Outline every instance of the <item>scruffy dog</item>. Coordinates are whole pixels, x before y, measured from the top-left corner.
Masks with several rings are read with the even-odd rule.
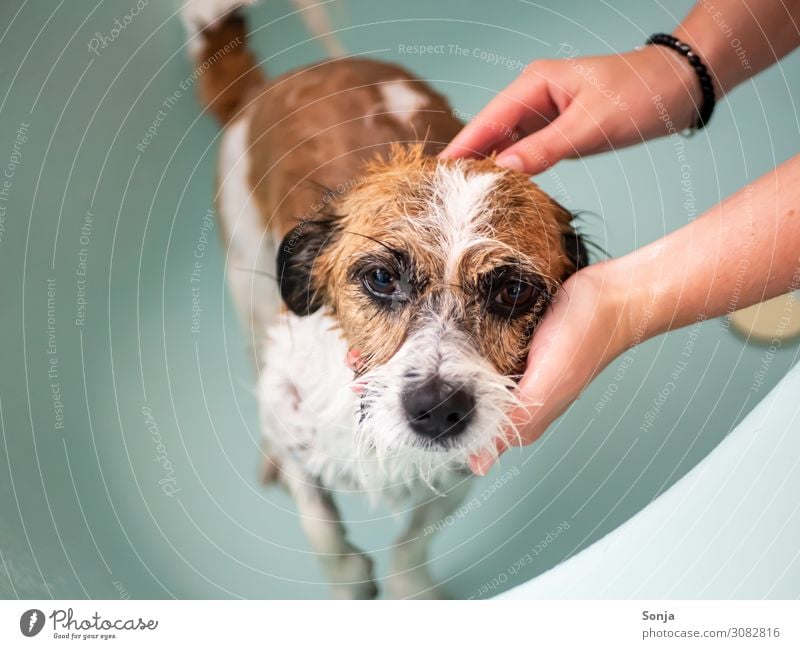
[[[229,286],[255,349],[259,374],[258,395],[269,476],[283,483],[296,500],[302,523],[338,597],[375,597],[371,561],[348,541],[330,492],[343,487],[412,511],[409,526],[396,545],[388,590],[392,597],[436,597],[440,595],[426,570],[427,527],[434,526],[458,506],[468,487],[467,457],[482,448],[492,448],[503,427],[536,325],[562,281],[584,263],[586,253],[566,211],[521,174],[499,168],[490,160],[436,160],[435,155],[463,126],[440,94],[399,66],[352,56],[330,60],[266,79],[246,43],[246,25],[235,3],[225,0],[193,0],[183,10],[199,75],[200,99],[223,127],[216,199],[227,257]]]

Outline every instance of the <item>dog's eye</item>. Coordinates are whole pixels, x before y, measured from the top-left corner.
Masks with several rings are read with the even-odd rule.
[[[495,302],[509,308],[521,308],[529,304],[534,296],[535,289],[532,285],[518,279],[508,280],[495,297]]]
[[[370,292],[379,297],[391,296],[398,291],[397,281],[393,274],[385,268],[381,267],[377,267],[369,270],[364,274],[363,280],[365,285]]]

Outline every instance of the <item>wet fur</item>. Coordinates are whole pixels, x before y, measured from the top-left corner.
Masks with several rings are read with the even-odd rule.
[[[376,592],[369,559],[349,543],[329,491],[337,487],[359,491],[372,500],[414,509],[409,528],[398,542],[388,586],[393,597],[435,597],[441,595],[425,569],[426,525],[435,524],[456,507],[467,490],[466,460],[472,452],[491,447],[504,425],[536,326],[561,282],[587,261],[585,251],[566,211],[523,175],[498,168],[491,160],[442,161],[434,156],[462,128],[444,97],[402,68],[383,62],[344,57],[267,79],[246,45],[246,23],[236,11],[208,20],[219,5],[236,6],[224,0],[191,0],[184,9],[197,63],[215,61],[199,79],[200,100],[224,128],[218,184],[218,203],[232,295],[255,346],[261,424],[265,441],[265,476],[279,480],[296,499],[301,521],[338,597],[373,597]],[[409,428],[402,406],[405,387],[440,377],[475,394],[475,413],[464,433],[444,444],[420,438]],[[522,275],[536,290],[536,302],[526,311],[503,317],[492,297],[509,273]],[[371,264],[381,264],[397,275],[408,299],[386,304],[365,291],[363,272]],[[357,371],[348,369],[343,360],[351,349],[360,353]],[[271,305],[277,282],[283,307]],[[235,272],[241,265],[254,269],[250,275]]]

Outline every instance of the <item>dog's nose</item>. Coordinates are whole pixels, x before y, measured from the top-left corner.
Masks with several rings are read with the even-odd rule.
[[[408,422],[413,431],[421,435],[435,440],[439,440],[457,435],[464,431],[471,418],[475,405],[475,400],[470,390],[464,387],[456,388],[436,379],[412,387],[403,393],[403,402]]]

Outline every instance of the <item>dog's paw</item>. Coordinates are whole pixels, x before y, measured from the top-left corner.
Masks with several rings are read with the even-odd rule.
[[[340,584],[332,586],[332,591],[335,599],[346,600],[368,600],[377,598],[378,592],[378,588],[374,581],[370,580],[365,582],[346,584]]]
[[[439,586],[435,584],[428,572],[422,566],[402,572],[396,572],[387,579],[387,588],[390,598],[395,599],[449,599]]]
[[[332,589],[334,596],[338,599],[374,599],[378,593],[378,589],[373,577],[373,562],[368,556],[358,553],[354,553],[337,557],[331,567],[330,574],[333,580]]]

